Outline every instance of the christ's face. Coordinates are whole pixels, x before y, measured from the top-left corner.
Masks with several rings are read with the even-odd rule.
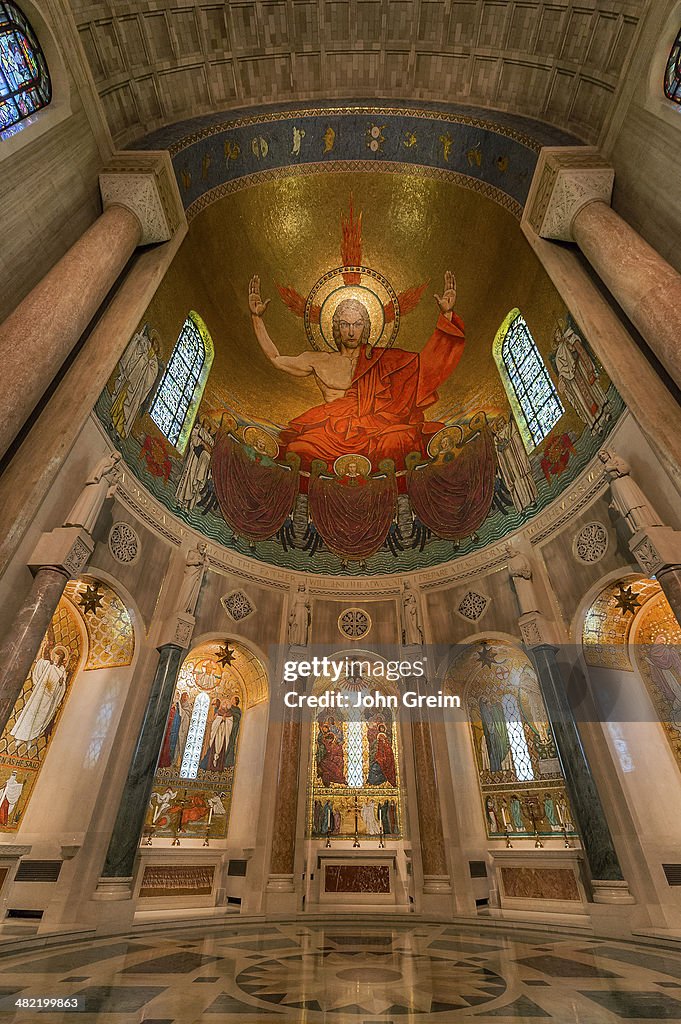
[[[346,300],[338,304],[333,316],[334,338],[340,346],[349,349],[355,349],[363,342],[368,341],[370,330],[370,322],[368,312],[362,303],[356,300]]]

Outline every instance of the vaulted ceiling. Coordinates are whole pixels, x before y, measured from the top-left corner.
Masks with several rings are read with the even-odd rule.
[[[72,0],[75,19],[115,141],[122,146],[161,126],[190,117],[224,109],[312,99],[379,98],[459,103],[508,111],[544,120],[593,143],[598,139],[636,38],[639,21],[651,0],[517,0],[261,0],[220,4],[207,0],[143,0],[139,2]]]

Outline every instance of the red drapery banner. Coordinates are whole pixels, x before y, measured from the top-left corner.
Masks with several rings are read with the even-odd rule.
[[[381,548],[388,533],[396,509],[397,489],[395,476],[393,472],[378,477],[332,478],[314,475],[310,478],[309,493],[309,514],[318,532],[329,549],[341,557],[365,560]]]
[[[249,540],[258,541],[270,538],[280,529],[293,507],[298,488],[298,460],[289,468],[285,468],[237,441],[227,433],[221,431],[216,438],[211,465],[215,492],[224,518],[237,534]]]
[[[461,540],[476,531],[488,515],[493,498],[496,467],[496,459],[492,434],[485,426],[479,434],[464,445],[458,456],[448,461],[440,460],[412,469],[408,476],[407,489],[413,509],[420,520],[437,536],[444,539]]]

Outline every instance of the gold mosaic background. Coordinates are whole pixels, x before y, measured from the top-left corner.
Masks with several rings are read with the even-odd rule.
[[[0,823],[0,832],[16,832],[19,828],[65,705],[71,691],[73,680],[81,664],[81,657],[85,644],[80,617],[69,600],[62,598],[53,617],[45,639],[29,673],[0,739],[0,789],[4,787],[12,772],[16,770],[16,782],[22,785],[22,790],[5,823]],[[17,742],[12,734],[16,722],[30,698],[34,687],[33,673],[39,658],[49,658],[48,647],[64,646],[70,653],[65,679],[66,691],[45,731],[30,741]]]
[[[621,588],[631,588],[631,594],[637,598],[638,606],[642,607],[652,598],[661,592],[656,580],[644,578],[633,573],[611,582],[598,594],[585,616],[582,638],[586,663],[595,667],[629,670],[633,668],[628,647],[629,635],[636,614],[624,611],[618,598]]]
[[[193,220],[191,230],[143,318],[161,333],[162,359],[167,360],[189,309],[196,309],[204,319],[215,344],[215,358],[201,410],[219,420],[219,413],[228,406],[247,418],[280,425],[320,402],[320,394],[312,379],[290,377],[276,370],[263,355],[254,337],[247,302],[249,278],[259,273],[263,297],[272,299],[264,322],[282,354],[295,354],[307,347],[303,322],[284,305],[275,286],[293,286],[304,298],[321,275],[340,264],[340,221],[353,197],[355,212],[362,212],[363,263],[384,274],[397,292],[428,281],[428,287],[416,310],[403,317],[396,343],[398,347],[419,352],[433,330],[438,312],[432,294],[442,292],[444,271],[453,269],[458,283],[457,310],[466,323],[467,342],[462,361],[440,392],[440,401],[427,411],[428,418],[455,416],[483,408],[492,414],[509,407],[491,352],[495,334],[509,311],[517,305],[524,315],[542,353],[547,358],[557,319],[566,317],[566,307],[521,234],[516,217],[488,198],[452,183],[414,174],[344,172],[301,176],[294,174],[235,192],[212,205]],[[583,425],[570,407],[560,423],[560,429],[582,432]],[[141,434],[156,431],[147,415],[141,423]]]
[[[132,664],[135,647],[134,631],[130,615],[124,603],[115,591],[107,584],[88,575],[84,575],[77,580],[70,581],[65,588],[65,593],[77,608],[81,605],[81,598],[88,588],[96,585],[102,596],[102,600],[96,613],[89,613],[84,616],[88,640],[88,651],[85,670],[93,670],[103,668],[123,667]]]

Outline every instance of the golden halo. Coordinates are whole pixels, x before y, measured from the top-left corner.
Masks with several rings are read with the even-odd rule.
[[[363,455],[350,453],[341,456],[335,460],[333,467],[335,474],[339,477],[345,476],[348,471],[349,463],[356,462],[357,476],[368,476],[371,471],[371,461]]]
[[[63,660],[62,667],[64,668],[68,667],[71,655],[71,651],[63,645],[55,645],[51,653],[62,652],[63,656]]]
[[[279,453],[279,445],[275,437],[267,431],[260,427],[253,425],[244,428],[243,433],[243,438],[245,443],[260,453],[269,457],[274,460]]]
[[[397,294],[383,274],[366,267],[338,267],[327,272],[314,285],[306,301],[304,316],[305,330],[311,346],[318,351],[338,351],[333,338],[333,315],[340,301],[354,299],[362,303],[368,312],[371,323],[369,346],[391,347],[394,343],[399,330],[400,312]],[[345,277],[351,274],[360,280],[356,283],[346,284]],[[386,318],[386,309],[391,314]],[[313,314],[313,307],[318,314]]]
[[[443,442],[448,442],[444,444],[444,450],[449,451],[454,451],[463,438],[463,429],[458,425],[441,428],[430,440],[427,447],[427,452],[432,459],[436,457],[443,451]]]

